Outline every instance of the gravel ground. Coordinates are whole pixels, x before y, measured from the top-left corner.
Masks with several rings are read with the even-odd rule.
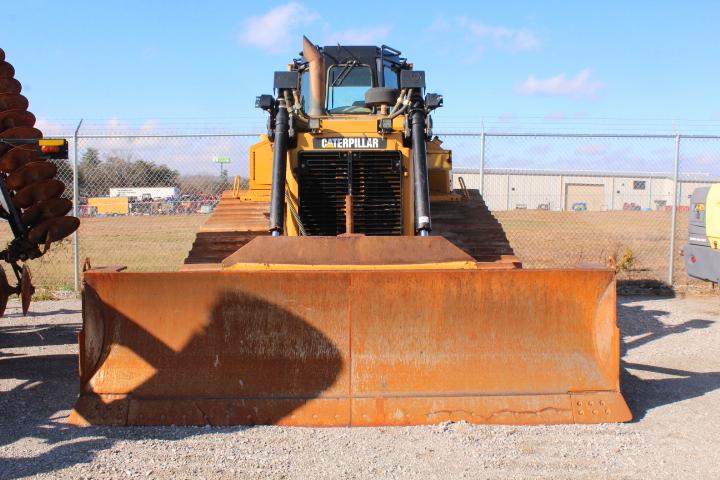
[[[7,317],[0,321],[0,478],[51,477],[74,478],[416,478],[719,478],[720,388],[720,297],[660,299],[622,298],[618,309],[624,338],[623,388],[636,420],[632,423],[585,426],[496,427],[456,423],[425,427],[393,428],[321,429],[271,427],[235,428],[75,428],[64,424],[77,392],[75,339],[80,325],[80,303],[76,300],[34,303],[32,316],[22,318],[17,304],[10,304]]]

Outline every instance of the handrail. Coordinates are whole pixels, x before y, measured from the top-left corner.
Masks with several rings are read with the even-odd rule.
[[[471,198],[463,177],[458,177],[458,182],[460,185],[463,192],[463,196],[467,199]]]

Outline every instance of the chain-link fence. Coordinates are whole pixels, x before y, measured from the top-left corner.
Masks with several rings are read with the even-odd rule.
[[[442,134],[443,146],[453,151],[453,184],[457,188],[461,176],[468,188],[479,190],[504,228],[515,251],[527,268],[566,267],[587,263],[605,263],[611,257],[616,260],[622,278],[661,281],[680,286],[688,283],[680,253],[687,239],[689,198],[694,188],[720,181],[720,137],[655,135],[501,134]],[[77,285],[77,267],[87,258],[98,264],[123,264],[136,271],[166,271],[178,269],[190,249],[196,233],[220,200],[221,193],[231,187],[235,176],[248,177],[250,146],[258,140],[257,134],[204,134],[194,135],[79,135],[70,142],[71,159],[60,163],[59,177],[68,187],[65,195],[77,198],[77,214],[82,220],[78,235],[62,242],[33,264],[36,283],[47,288],[72,289]]]

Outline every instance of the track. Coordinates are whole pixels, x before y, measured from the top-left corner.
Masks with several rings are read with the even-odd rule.
[[[431,211],[433,218],[433,235],[443,236],[471,255],[479,262],[507,262],[520,265],[501,225],[489,210],[476,190],[470,190],[470,198],[459,201],[432,202]],[[265,202],[254,202],[244,201],[233,197],[232,192],[223,192],[222,198],[215,211],[198,233],[191,249],[184,263],[189,266],[184,269],[208,268],[209,264],[217,264],[258,235],[267,235],[269,204]]]
[[[269,203],[245,201],[234,197],[232,191],[225,191],[220,202],[211,216],[198,233],[190,251],[184,263],[198,268],[208,264],[219,264],[223,259],[236,251],[258,235],[268,235],[268,221]]]
[[[477,190],[469,190],[470,198],[460,201],[431,202],[432,228],[432,235],[443,236],[475,258],[479,262],[496,262],[500,261],[520,264],[500,223],[489,210]]]

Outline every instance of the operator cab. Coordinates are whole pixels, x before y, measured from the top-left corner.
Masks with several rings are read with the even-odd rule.
[[[321,49],[326,71],[325,111],[329,114],[369,114],[376,113],[378,109],[376,105],[366,104],[366,94],[370,89],[375,89],[375,95],[379,94],[384,96],[388,103],[394,103],[399,94],[399,70],[410,68],[405,59],[400,57],[401,52],[385,45],[380,47],[372,46],[339,46],[327,46]],[[312,96],[309,62],[304,56],[295,60],[294,66],[301,74],[301,93],[303,110],[308,111]]]

